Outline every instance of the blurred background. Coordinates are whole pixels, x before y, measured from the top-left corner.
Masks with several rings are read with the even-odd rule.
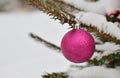
[[[53,72],[55,72],[66,71],[71,63],[66,60],[61,54],[56,51],[50,49],[39,43],[35,41],[30,37],[29,38],[29,33],[34,33],[43,38],[59,46],[60,46],[61,39],[63,36],[65,32],[67,32],[68,25],[61,26],[58,21],[55,21],[51,19],[46,15],[32,7],[24,4],[25,3],[21,0],[0,0],[0,78],[40,78],[42,74]]]

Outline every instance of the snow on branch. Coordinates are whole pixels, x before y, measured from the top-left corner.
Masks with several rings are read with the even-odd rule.
[[[118,39],[119,41],[120,39],[120,28],[114,23],[110,22],[109,23],[103,15],[102,15],[90,12],[84,13],[83,12],[81,13],[81,12],[75,15],[77,20],[79,20],[81,22],[86,24],[86,25],[94,27],[98,29],[100,33],[101,32],[106,33],[107,34],[114,38]]]
[[[93,0],[95,1],[91,0],[64,0],[65,2],[71,4],[72,6],[72,4],[76,7],[85,11],[93,12],[96,13],[105,15],[107,12],[109,14],[110,13],[117,9],[120,9],[120,0]]]
[[[115,52],[113,51],[120,50],[120,45],[117,45],[114,43],[107,42],[103,44],[96,45],[96,49],[98,50],[105,51],[110,51],[109,53],[106,54],[111,54],[110,52]]]
[[[107,42],[103,44],[97,44],[96,47],[96,51],[101,51],[99,52],[100,53],[96,52],[89,61],[88,63],[91,65],[106,65],[107,67],[111,67],[120,66],[120,61],[119,63],[120,57],[120,45],[116,45],[115,43]]]
[[[102,51],[103,51],[103,53],[96,57],[94,57],[98,59],[98,60],[104,57],[104,56],[108,56],[112,54],[116,54],[120,52],[120,45],[117,45],[113,43],[107,42],[103,44],[96,45],[96,48],[99,52],[99,50]]]
[[[68,71],[67,73],[70,77],[71,78],[120,78],[120,74],[118,73],[120,73],[117,69],[102,67],[104,66],[90,66],[92,67],[87,67],[81,70],[77,69],[79,70]]]
[[[107,0],[100,0],[96,1],[92,2],[94,1],[91,2],[87,0],[64,0],[65,2],[75,6],[76,7],[85,11],[93,12],[101,14],[105,14],[106,10],[105,9],[105,5]]]

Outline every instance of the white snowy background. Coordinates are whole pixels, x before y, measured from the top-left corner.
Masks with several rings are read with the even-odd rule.
[[[60,54],[53,50],[49,49],[40,43],[39,43],[35,41],[31,38],[29,37],[29,33],[31,32],[35,33],[40,36],[51,42],[55,43],[56,45],[60,45],[60,42],[62,37],[67,30],[67,25],[65,26],[63,26],[56,21],[50,19],[47,15],[40,12],[25,13],[21,12],[22,13],[17,13],[13,12],[15,13],[0,13],[0,78],[38,78],[42,77],[40,75],[51,72],[60,72],[65,71],[69,68],[70,62],[69,62]]]

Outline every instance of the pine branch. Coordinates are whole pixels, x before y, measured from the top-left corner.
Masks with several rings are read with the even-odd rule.
[[[94,32],[100,36],[102,38],[106,39],[107,41],[111,41],[117,44],[120,44],[120,40],[118,40],[115,38],[114,38],[111,36],[103,32],[101,32],[95,28],[90,26],[88,26],[84,24],[82,24],[81,27],[85,28],[89,31]]]
[[[49,74],[48,72],[48,74],[41,76],[44,78],[69,78],[68,75],[67,75],[64,73],[55,73]]]
[[[103,56],[99,59],[95,58],[91,60],[90,60],[87,62],[91,65],[96,65],[97,66],[102,65],[106,65],[108,67],[113,67],[114,68],[116,66],[120,66],[120,52],[118,52],[105,56]]]
[[[74,26],[76,23],[75,19],[74,21],[75,17],[74,18],[72,14],[72,16],[66,14],[62,11],[60,5],[59,7],[53,4],[49,4],[52,3],[52,0],[26,0],[29,4],[34,6],[46,13],[50,16],[53,16],[53,19],[57,20],[56,19],[60,20],[60,21],[62,24],[67,23],[71,26]]]
[[[62,8],[64,6],[62,5],[66,6],[65,5],[68,7],[72,7],[70,6],[74,7],[73,6],[69,4],[69,5],[64,2],[60,0],[51,0],[53,1],[49,0],[43,0],[45,1],[41,0],[26,0],[32,4],[30,5],[34,5],[35,6],[44,12],[50,15],[51,16],[52,14],[53,18],[53,19],[57,19],[61,21],[62,24],[67,23],[71,26],[72,29],[74,27],[76,23],[75,16],[72,14],[71,14]],[[103,32],[99,32],[99,30],[96,30],[98,29],[85,25],[83,25],[81,26],[89,30],[90,31],[97,33],[100,37],[106,39],[108,42],[108,40],[117,43],[115,44],[120,44],[120,40],[118,40],[115,38],[114,38],[111,36]],[[61,6],[56,5],[58,4]],[[57,2],[56,4],[54,3]],[[63,2],[63,5],[62,4]]]
[[[60,52],[61,50],[61,48],[54,44],[47,41],[36,35],[32,33],[30,33],[30,37],[31,37],[37,41],[40,42],[49,48],[52,49],[56,50]]]

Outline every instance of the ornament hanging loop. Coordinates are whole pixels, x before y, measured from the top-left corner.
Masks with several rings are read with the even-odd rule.
[[[80,25],[76,25],[72,28],[75,29],[80,29]]]

